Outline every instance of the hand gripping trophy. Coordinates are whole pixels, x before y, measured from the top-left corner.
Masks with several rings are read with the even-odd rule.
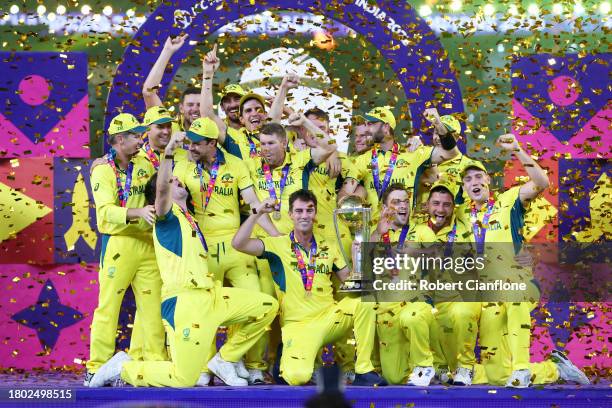
[[[359,197],[354,195],[350,195],[342,198],[338,203],[338,208],[334,210],[333,218],[336,235],[343,256],[347,264],[352,266],[350,275],[342,284],[339,289],[340,292],[364,292],[368,283],[363,279],[363,269],[364,267],[361,246],[361,242],[368,242],[370,238],[370,231],[371,209],[364,206],[364,201]],[[351,249],[351,257],[348,256],[342,244],[339,222],[343,222],[347,225],[354,240]]]

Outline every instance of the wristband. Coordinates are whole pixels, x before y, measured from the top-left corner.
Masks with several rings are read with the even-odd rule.
[[[452,132],[449,131],[449,132],[444,135],[440,136],[440,141],[441,145],[444,150],[452,150],[457,144]]]
[[[166,159],[174,160],[172,159],[174,159],[174,155],[165,154],[164,157]]]
[[[252,214],[256,215],[257,213],[257,212],[256,208],[252,208],[251,210]]]

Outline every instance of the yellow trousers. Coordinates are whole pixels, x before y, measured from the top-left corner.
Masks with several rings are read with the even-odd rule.
[[[554,382],[560,377],[555,363],[548,361],[537,363],[530,363],[529,354],[531,321],[530,312],[536,304],[527,302],[515,303],[500,302],[498,303],[483,303],[480,321],[480,334],[481,360],[489,385],[504,385],[511,374],[513,370],[526,369],[531,371],[533,384],[545,384]]]
[[[87,363],[87,371],[94,372],[115,354],[118,319],[123,298],[126,290],[131,284],[135,297],[137,311],[130,348],[135,353],[130,353],[135,359],[158,360],[167,360],[164,342],[165,338],[161,317],[161,281],[154,250],[152,236],[113,236],[103,235],[101,259],[99,274],[99,296],[98,305],[94,312],[90,337],[90,359]]]
[[[249,255],[235,250],[231,245],[232,236],[221,238],[209,238],[209,249],[208,266],[209,272],[214,274],[216,280],[223,284],[227,280],[232,287],[244,289],[257,293],[261,293],[259,278],[255,262],[255,257]],[[250,369],[266,370],[268,365],[265,359],[265,355],[267,344],[267,336],[263,336],[245,355],[245,366]],[[216,352],[216,340],[211,344],[210,358],[212,358]],[[235,331],[235,327],[230,327],[228,331],[228,338],[232,336]]]
[[[479,322],[481,310],[481,302],[441,302],[434,305],[437,311],[435,315],[437,326],[436,325],[435,341],[439,341],[441,350],[443,354],[449,369],[453,371],[458,367],[463,367],[471,369],[476,364],[475,349],[478,333]]]
[[[412,302],[399,305],[393,308],[386,308],[385,312],[377,315],[377,330],[379,342],[380,357],[383,377],[391,384],[405,384],[413,368],[417,366],[433,366],[433,355],[430,343],[430,334],[434,317],[431,306],[424,302]]]
[[[278,312],[278,304],[275,299],[264,294],[237,288],[224,288],[217,283],[215,287],[207,290],[188,290],[164,301],[162,305],[163,320],[169,341],[172,361],[131,361],[124,363],[121,375],[123,380],[135,386],[148,386],[191,387],[196,383],[204,366],[207,362],[209,346],[214,339],[218,326],[225,325],[240,324],[240,328],[219,351],[221,356],[225,361],[236,362],[257,342]]]
[[[371,356],[374,346],[375,324],[375,315],[373,304],[361,302],[359,298],[345,297],[332,308],[309,320],[296,322],[288,322],[283,325],[282,330],[283,353],[280,364],[280,374],[289,385],[301,385],[307,383],[312,377],[315,360],[319,349],[325,344],[337,341],[353,329],[355,334],[357,353],[355,367],[355,372],[361,374],[373,371],[374,367],[371,362]]]

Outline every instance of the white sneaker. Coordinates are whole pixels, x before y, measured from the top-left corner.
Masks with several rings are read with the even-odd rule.
[[[344,376],[345,384],[351,384],[354,382],[355,378],[355,372],[351,370],[350,371],[344,372],[343,375]]]
[[[451,382],[450,373],[448,369],[449,368],[438,368],[436,371],[434,378],[441,384],[444,385],[444,384],[448,384]]]
[[[262,370],[252,369],[248,369],[248,384],[251,385],[258,385],[265,384],[265,380],[264,378],[263,371]]]
[[[94,375],[95,374],[88,371],[86,371],[83,382],[83,386],[88,387]]]
[[[208,363],[207,365],[210,371],[220,379],[224,384],[231,386],[247,386],[248,384],[247,380],[239,377],[236,372],[234,365],[234,363],[225,361],[221,357],[218,352]]]
[[[463,367],[458,367],[453,377],[453,384],[460,386],[468,386],[472,385],[473,375],[473,370]]]
[[[124,352],[120,351],[114,355],[114,356],[98,369],[94,376],[91,379],[89,383],[89,387],[102,387],[105,385],[113,383],[120,378],[122,367],[124,362],[132,359]]]
[[[249,378],[249,370],[247,370],[242,359],[237,362],[233,363],[236,370],[237,375],[240,377],[248,380]]]
[[[567,381],[575,382],[579,384],[586,385],[590,384],[590,380],[579,368],[575,366],[567,356],[562,352],[558,350],[552,350],[551,357],[552,361],[556,363],[560,378]]]
[[[431,381],[435,375],[435,371],[433,367],[429,366],[430,367],[415,367],[412,373],[409,378],[407,385],[414,386],[418,386],[425,387],[430,385]]]
[[[210,381],[211,379],[211,375],[208,373],[202,372],[200,375],[200,376],[195,385],[197,387],[204,387],[209,386]]]
[[[529,369],[522,369],[520,370],[514,370],[511,375],[508,379],[505,386],[513,388],[526,388],[530,386],[531,382],[531,373]]]

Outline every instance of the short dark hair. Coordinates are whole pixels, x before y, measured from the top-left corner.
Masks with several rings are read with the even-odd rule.
[[[454,196],[452,192],[446,187],[441,185],[439,185],[430,190],[428,197],[428,201],[430,199],[434,192],[435,193],[444,193],[449,195],[453,201],[454,204]]]
[[[247,102],[251,100],[255,100],[261,105],[265,112],[265,105],[262,105],[261,100],[256,97],[256,96],[253,95],[243,100],[241,100],[241,102],[239,106],[239,114],[242,115],[244,106]]]
[[[189,87],[188,87],[182,92],[180,100],[182,104],[184,101],[186,96],[189,95],[194,94],[199,95],[201,94],[201,90],[202,89],[191,86]]]
[[[329,114],[321,109],[317,107],[313,107],[315,108],[308,109],[304,114],[305,117],[311,116],[315,116],[316,119],[323,120],[327,122],[329,122]]]
[[[156,186],[158,175],[158,173],[154,173],[152,177],[146,183],[144,192],[146,201],[148,205],[154,205],[156,198]],[[188,193],[187,202],[187,207],[189,211],[193,214],[195,214],[195,205],[190,190],[185,186]]]
[[[285,139],[287,138],[287,135],[285,130],[283,126],[280,124],[276,122],[271,122],[263,125],[260,130],[260,134],[274,135],[279,136]]]
[[[312,191],[304,189],[300,189],[292,193],[289,198],[289,211],[293,211],[293,205],[296,200],[307,202],[313,202],[316,210],[317,206],[317,201],[316,197]]]
[[[408,193],[408,191],[405,186],[401,183],[393,183],[386,189],[381,198],[381,202],[385,205],[389,196],[392,192],[400,190],[405,192]]]

